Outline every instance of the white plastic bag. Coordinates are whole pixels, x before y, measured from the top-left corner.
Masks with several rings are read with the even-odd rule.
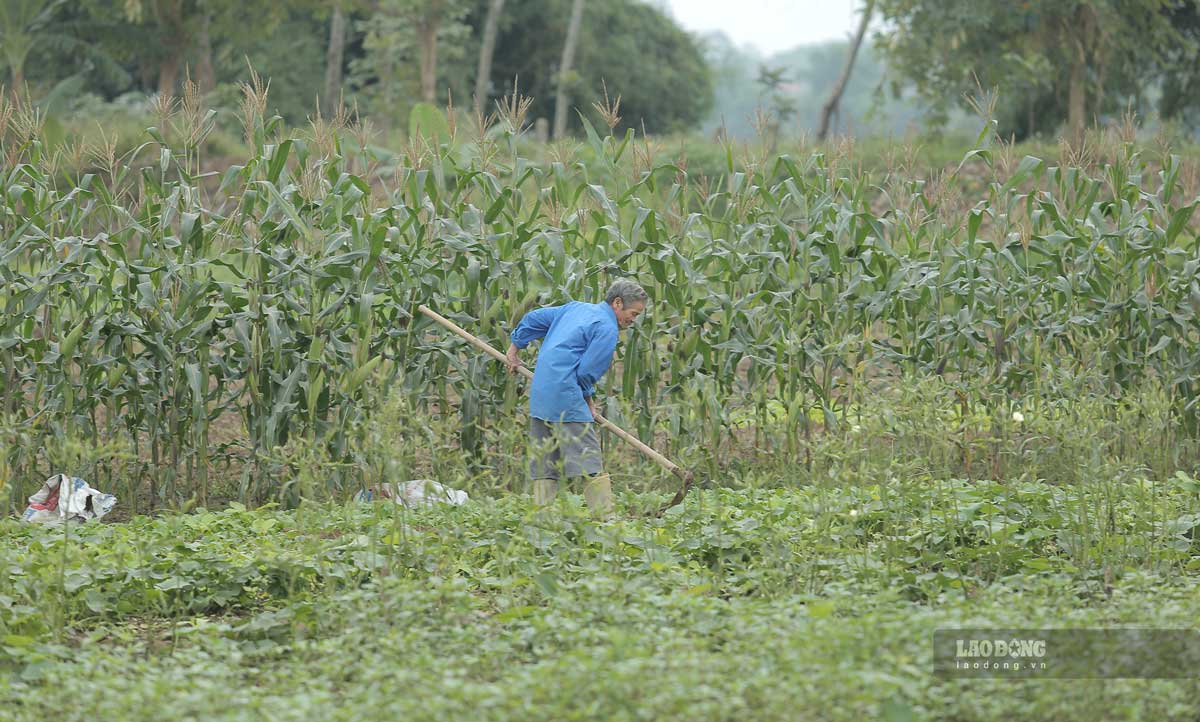
[[[39,523],[60,523],[66,521],[86,521],[101,518],[113,509],[117,501],[114,495],[104,493],[92,488],[82,479],[61,474],[57,474],[49,478],[38,492],[29,498],[29,505],[21,517],[23,521]]]
[[[378,488],[379,496],[386,499],[390,499],[399,504],[410,507],[443,503],[457,506],[465,504],[468,500],[468,494],[464,491],[450,488],[432,480],[419,479],[400,483],[387,483]],[[376,495],[374,490],[365,490],[358,493],[356,501],[372,501]]]

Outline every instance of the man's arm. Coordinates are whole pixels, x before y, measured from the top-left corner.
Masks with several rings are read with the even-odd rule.
[[[510,373],[515,373],[521,365],[519,350],[525,348],[533,341],[544,337],[555,320],[561,312],[563,306],[536,309],[526,314],[510,335],[510,344],[506,353],[506,365]]]
[[[618,338],[618,333],[616,329],[605,326],[599,326],[594,332],[580,360],[577,370],[577,379],[585,398],[589,400],[594,394],[594,385],[607,371],[611,365]]]
[[[510,335],[511,344],[518,349],[523,349],[535,340],[544,338],[553,323],[561,313],[565,306],[556,306],[536,309],[526,314]]]

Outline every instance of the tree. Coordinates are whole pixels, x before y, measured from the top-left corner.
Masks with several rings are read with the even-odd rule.
[[[112,51],[121,47],[119,43],[107,43],[98,23],[94,22],[87,10],[65,0],[0,0],[0,86],[7,80],[12,92],[19,92],[28,81],[56,86],[73,75],[86,87],[125,87],[131,78]],[[119,32],[128,41],[137,37],[123,26]]]
[[[491,69],[499,23],[505,0],[489,0],[486,18],[483,29],[476,80],[474,98],[474,109],[477,115],[482,113],[487,99],[490,85]]]
[[[446,0],[420,0],[411,3],[409,12],[415,21],[420,48],[421,95],[424,102],[433,103],[436,99],[436,80],[438,33],[446,7]]]
[[[213,62],[213,47],[210,36],[211,14],[206,10],[200,15],[196,38],[197,63],[196,68],[196,81],[199,92],[205,95],[213,91],[216,84],[216,77]]]
[[[569,102],[568,87],[582,20],[584,0],[574,0],[558,71],[558,76],[555,111],[553,129],[553,137],[557,139],[562,137],[566,134],[567,115]]]
[[[603,28],[605,32],[580,32],[569,93],[578,100],[579,111],[594,124],[602,122],[590,103],[603,97],[605,86],[613,98],[620,94],[622,122],[617,129],[644,127],[650,134],[696,127],[713,104],[712,78],[700,44],[659,10],[638,0],[609,0],[584,4],[582,27]],[[530,117],[553,118],[559,75],[552,70],[561,64],[561,48],[545,41],[546,37],[565,38],[572,8],[572,0],[506,0],[505,14],[500,24],[491,77],[497,88],[511,90],[515,78],[519,78],[520,92],[533,98]],[[568,131],[580,127],[577,113],[564,113]]]
[[[389,5],[392,12],[409,23],[415,31],[419,52],[421,98],[426,102],[432,103],[438,100],[438,55],[439,39],[448,34],[460,36],[465,29],[462,19],[467,9],[464,0],[390,0],[384,5]]]
[[[344,56],[346,36],[346,17],[343,11],[341,2],[335,0],[331,15],[329,41],[326,56],[326,70],[324,84],[324,93],[322,98],[323,108],[326,115],[332,115],[341,100]]]
[[[19,92],[24,83],[24,66],[30,52],[39,42],[44,40],[56,9],[63,4],[65,0],[0,0],[0,51],[10,75],[11,89],[14,93]]]
[[[298,0],[225,0],[201,3],[184,0],[123,0],[122,11],[129,22],[150,24],[155,30],[156,47],[150,50],[158,58],[157,87],[159,94],[174,95],[183,64],[190,53],[197,52],[202,56],[198,64],[202,74],[211,70],[213,48],[209,39],[211,35],[237,45],[247,45],[262,34],[271,32],[285,17]],[[97,12],[112,12],[111,3],[103,0],[90,0]]]
[[[710,69],[713,87],[713,101],[712,112],[704,119],[702,130],[711,134],[719,129],[733,137],[750,138],[754,133],[752,119],[756,108],[761,107],[761,95],[755,83],[756,73],[762,62],[761,56],[753,46],[739,48],[725,32],[715,31],[705,34],[701,39],[706,64]]]
[[[360,89],[368,103],[375,111],[393,119],[399,117],[397,100],[436,102],[444,98],[437,87],[444,77],[442,60],[456,61],[464,57],[463,42],[469,30],[463,19],[467,10],[466,0],[380,0],[374,12],[361,26],[365,30],[364,57],[351,64],[353,85]],[[418,72],[414,79],[407,71],[415,62]]]
[[[877,0],[886,28],[876,41],[900,79],[910,81],[941,112],[979,87],[998,90],[1002,101],[1001,132],[1020,136],[1054,128],[1065,122],[1070,134],[1080,134],[1089,118],[1119,108],[1123,100],[1137,93],[1155,59],[1183,39],[1171,26],[1169,12],[1176,0],[1022,0],[1017,3],[979,3],[972,0]]]
[[[189,18],[185,15],[184,0],[131,0],[125,6],[125,11],[128,18],[135,22],[143,22],[149,14],[149,21],[156,25],[159,32],[159,43],[163,52],[159,62],[157,88],[160,95],[174,95],[182,59],[192,41]]]
[[[766,97],[768,110],[772,116],[768,127],[764,129],[770,138],[772,145],[777,141],[780,128],[791,121],[796,114],[798,109],[794,98],[783,89],[787,81],[786,74],[788,69],[781,67],[771,67],[764,64],[759,66],[757,81]]]
[[[823,140],[827,137],[831,118],[836,111],[841,98],[848,82],[873,11],[874,0],[866,0],[859,26],[847,54],[845,65],[834,88],[822,110],[821,124],[817,136],[819,140]]]
[[[1200,108],[1200,3],[1181,1],[1174,4],[1167,12],[1169,22],[1180,34],[1184,41],[1168,48],[1158,59],[1155,70],[1161,84],[1162,92],[1159,111],[1164,118],[1179,118]]]
[[[249,65],[270,85],[268,112],[282,116],[292,125],[302,125],[315,111],[319,99],[322,113],[333,112],[340,97],[338,93],[328,94],[324,85],[330,71],[327,60],[331,7],[315,9],[300,6],[292,9],[272,33],[235,45],[222,43],[216,48],[215,59],[218,81],[227,85],[223,90],[225,103],[237,102],[229,84],[246,78]]]

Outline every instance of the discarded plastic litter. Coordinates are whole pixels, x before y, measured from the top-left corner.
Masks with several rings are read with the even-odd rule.
[[[467,492],[447,487],[433,480],[418,479],[400,483],[386,483],[376,489],[360,491],[355,497],[356,501],[365,502],[374,500],[377,490],[380,498],[393,500],[395,503],[410,507],[443,503],[457,506],[465,504],[468,500]]]
[[[87,521],[100,518],[110,512],[118,501],[114,495],[104,493],[92,488],[82,479],[61,474],[48,478],[39,491],[29,498],[29,505],[20,518],[24,521],[38,523],[60,523],[66,521]]]

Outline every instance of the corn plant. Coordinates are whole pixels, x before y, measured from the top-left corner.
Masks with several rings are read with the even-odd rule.
[[[539,304],[598,299],[616,277],[636,277],[654,299],[643,320],[623,341],[619,362],[608,378],[609,412],[645,437],[668,431],[670,448],[717,465],[725,437],[749,422],[756,446],[810,464],[815,434],[841,430],[879,377],[938,377],[961,386],[966,404],[996,405],[1006,398],[1055,394],[1055,370],[1092,364],[1115,396],[1148,382],[1160,384],[1184,430],[1198,429],[1200,246],[1177,155],[1148,161],[1129,143],[1103,168],[1063,166],[1030,156],[1012,163],[984,137],[962,166],[985,169],[982,193],[957,205],[944,190],[959,180],[860,172],[835,148],[787,156],[727,144],[724,173],[717,179],[689,175],[683,157],[659,162],[653,140],[600,134],[587,125],[585,144],[545,160],[527,158],[520,98],[507,103],[499,125],[441,143],[417,139],[401,154],[372,148],[362,128],[318,123],[311,134],[293,133],[262,114],[264,90],[247,85],[246,130],[252,156],[220,172],[202,172],[198,147],[212,119],[185,103],[174,139],[155,128],[123,159],[68,171],[38,135],[0,128],[7,163],[0,171],[0,414],[33,448],[54,435],[71,434],[126,441],[137,461],[121,468],[134,500],[142,489],[152,505],[208,500],[214,468],[240,468],[232,493],[247,503],[279,494],[277,450],[298,439],[323,445],[334,469],[329,491],[338,494],[363,481],[348,462],[364,442],[378,388],[401,388],[426,412],[457,421],[461,447],[481,470],[513,451],[496,447],[496,426],[521,418],[519,390],[501,368],[472,357],[413,310],[424,302],[498,345],[523,313]],[[48,461],[8,445],[7,464],[27,475]],[[213,429],[236,418],[240,433],[216,443]],[[9,486],[15,499],[29,490],[25,482]]]

